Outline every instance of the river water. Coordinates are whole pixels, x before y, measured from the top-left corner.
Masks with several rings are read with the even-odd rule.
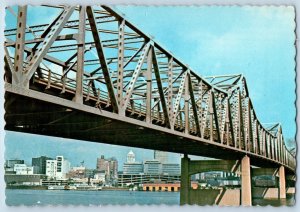
[[[161,192],[127,191],[83,191],[61,190],[26,190],[10,189],[6,189],[6,204],[10,206],[23,205],[29,206],[36,205],[102,205],[106,205],[110,204],[115,205],[122,205],[127,204],[131,205],[136,204],[143,205],[150,204],[154,204],[179,205],[180,197],[180,192]],[[290,206],[294,205],[295,199],[291,197],[285,200],[267,200],[257,199],[253,200],[253,205],[270,205],[276,206],[285,205]]]

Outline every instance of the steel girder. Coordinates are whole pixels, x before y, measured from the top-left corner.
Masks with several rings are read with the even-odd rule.
[[[51,94],[62,97],[69,95],[73,96],[70,101],[99,108],[109,112],[118,114],[121,120],[123,116],[145,122],[149,125],[158,125],[174,131],[184,133],[226,146],[253,153],[295,168],[295,157],[286,149],[280,123],[269,126],[262,124],[256,115],[248,90],[246,80],[241,74],[218,76],[201,77],[173,55],[111,8],[104,6],[87,7],[51,6],[43,6],[59,11],[58,16],[51,22],[30,26],[26,25],[27,7],[23,6],[18,8],[17,27],[5,30],[5,78],[6,82],[15,86],[27,88],[37,87],[47,89]],[[73,13],[78,15],[79,19],[69,20]],[[61,93],[56,93],[50,89],[58,89]],[[40,88],[40,92],[46,91]]]

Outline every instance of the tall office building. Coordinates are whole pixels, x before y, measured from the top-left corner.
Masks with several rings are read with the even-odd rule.
[[[143,164],[135,161],[135,155],[130,149],[130,151],[127,155],[127,162],[123,164],[123,174],[132,175],[143,173]]]
[[[155,150],[154,151],[154,159],[160,161],[162,163],[168,163],[168,152],[161,151]]]
[[[32,158],[32,165],[34,169],[34,174],[46,174],[46,161],[48,160],[52,160],[52,158],[44,156],[41,156],[37,158]]]
[[[56,160],[46,160],[46,174],[49,178],[62,179],[66,179],[66,176],[67,174],[70,170],[70,162],[67,160],[62,156],[58,156],[57,155]]]
[[[114,157],[106,159],[105,160],[104,155],[100,155],[102,156],[99,158],[97,158],[97,164],[96,168],[98,172],[100,172],[104,171],[106,176],[106,180],[108,181],[112,181],[116,179],[117,179],[118,175],[118,161]]]
[[[70,162],[67,160],[62,156],[58,156],[56,157],[57,165],[56,178],[59,179],[64,179],[66,178],[66,174],[70,171]]]

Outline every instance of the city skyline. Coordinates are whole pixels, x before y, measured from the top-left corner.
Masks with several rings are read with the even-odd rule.
[[[45,156],[54,158],[58,155],[63,155],[71,162],[71,166],[80,166],[80,162],[84,161],[87,168],[96,169],[97,159],[103,155],[107,158],[116,157],[120,164],[126,163],[127,155],[131,149],[135,154],[136,160],[141,162],[154,159],[154,151],[139,148],[120,146],[98,143],[84,141],[86,142],[79,149],[77,145],[82,144],[82,141],[60,138],[45,136],[39,136],[30,134],[10,132],[7,130],[5,138],[5,152],[4,156],[5,160],[21,158],[21,159],[25,160],[25,164],[31,164],[31,159],[35,157]],[[169,157],[169,162],[180,163],[180,154],[176,153],[168,153]],[[80,154],[82,157],[72,153],[72,151]],[[30,147],[34,147],[35,151],[31,151]],[[17,145],[20,150],[14,149]],[[122,170],[122,166],[119,165],[119,170]],[[22,143],[18,142],[23,139]]]

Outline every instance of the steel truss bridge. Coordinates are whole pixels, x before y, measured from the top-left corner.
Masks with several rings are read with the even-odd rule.
[[[266,125],[261,123],[256,114],[248,91],[245,77],[241,74],[203,77],[186,65],[110,7],[104,6],[53,6],[45,5],[38,8],[52,11],[58,16],[44,24],[32,25],[27,24],[30,14],[27,10],[27,6],[19,6],[16,13],[9,7],[5,10],[16,16],[16,28],[5,29],[5,111],[6,130],[85,140],[89,141],[129,146],[232,160],[240,159],[246,154],[254,165],[264,167],[275,167],[284,166],[287,172],[295,173],[295,157],[287,150],[282,133],[282,128],[279,123]]]

